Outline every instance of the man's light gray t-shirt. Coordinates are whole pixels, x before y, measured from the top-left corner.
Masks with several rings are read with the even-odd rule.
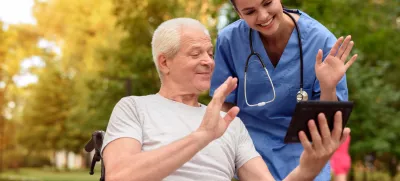
[[[126,137],[138,140],[142,145],[142,151],[150,151],[178,140],[190,134],[199,127],[206,110],[206,106],[194,107],[167,99],[158,94],[145,96],[133,96],[122,98],[115,106],[109,121],[104,140],[102,150],[111,142],[119,138]],[[239,118],[235,118],[226,131],[219,139],[216,139],[199,152],[188,162],[164,179],[164,181],[186,181],[197,180],[230,181],[233,177],[238,168],[251,159],[255,157],[259,156],[247,131],[243,123]],[[226,115],[222,111],[221,116]]]

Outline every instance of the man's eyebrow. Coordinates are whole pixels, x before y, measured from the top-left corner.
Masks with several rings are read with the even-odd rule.
[[[190,45],[189,48],[189,50],[192,50],[201,49],[201,46],[197,45]]]

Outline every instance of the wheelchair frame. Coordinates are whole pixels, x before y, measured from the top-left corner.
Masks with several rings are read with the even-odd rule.
[[[92,138],[86,143],[85,147],[85,151],[90,153],[91,152],[95,149],[95,153],[92,159],[90,170],[89,174],[92,175],[94,174],[94,169],[96,162],[101,161],[101,174],[100,181],[105,181],[105,171],[104,162],[101,153],[102,143],[103,145],[104,136],[105,132],[101,130],[97,130],[92,133]]]

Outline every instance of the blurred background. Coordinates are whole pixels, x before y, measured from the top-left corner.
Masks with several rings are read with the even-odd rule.
[[[176,17],[190,17],[198,19],[210,29],[214,43],[217,32],[238,17],[227,0],[0,0],[0,181],[20,180],[51,181],[72,180],[99,180],[99,170],[97,166],[94,176],[89,175],[89,166],[94,153],[87,153],[82,149],[94,130],[105,130],[111,111],[118,100],[125,96],[151,94],[156,93],[159,87],[158,75],[153,64],[150,44],[153,31],[161,22]],[[350,180],[400,180],[400,161],[400,72],[400,0],[281,0],[286,7],[300,9],[322,23],[338,37],[350,34],[355,42],[354,52],[360,55],[357,61],[347,73],[350,99],[356,103],[348,126],[352,129],[350,151],[353,162]],[[209,100],[208,93],[204,93],[200,100],[206,105]]]

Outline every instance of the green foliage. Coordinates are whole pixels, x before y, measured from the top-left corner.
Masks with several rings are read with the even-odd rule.
[[[386,62],[374,66],[362,67],[359,62],[353,66],[349,73],[349,83],[350,81],[349,87],[351,98],[356,101],[356,106],[352,115],[350,125],[352,129],[353,142],[352,149],[357,154],[375,152],[380,153],[391,152],[400,156],[399,145],[395,144],[400,137],[400,134],[395,130],[400,130],[400,122],[398,109],[394,106],[400,99],[400,93],[394,89],[394,85],[388,84],[384,81],[383,77],[391,65]],[[353,75],[358,75],[357,77]]]
[[[28,123],[23,125],[25,130],[33,130],[29,132],[23,132],[20,139],[25,146],[34,150],[50,149],[55,150],[64,149],[78,153],[89,138],[93,130],[104,129],[107,120],[105,114],[109,117],[110,111],[116,102],[108,101],[113,103],[105,105],[99,104],[105,97],[98,97],[96,90],[109,97],[103,85],[98,83],[94,88],[92,82],[100,82],[104,79],[100,73],[109,68],[109,64],[113,64],[112,60],[108,63],[108,57],[104,57],[105,52],[112,52],[118,48],[118,43],[123,34],[115,25],[115,18],[112,14],[112,6],[111,1],[77,1],[53,0],[36,2],[34,8],[34,14],[37,21],[37,28],[42,34],[42,38],[55,44],[62,51],[62,55],[42,56],[47,62],[46,67],[35,72],[39,77],[38,83],[29,88],[30,93],[25,104],[23,121]],[[23,141],[30,137],[34,142]]]
[[[9,149],[17,147],[16,138],[16,128],[17,124],[8,121],[18,121],[18,108],[21,108],[18,104],[20,99],[18,89],[15,84],[13,79],[20,73],[20,63],[25,59],[30,57],[35,54],[40,52],[40,49],[36,46],[39,36],[39,34],[34,27],[27,25],[11,25],[4,29],[3,23],[0,20],[0,85],[0,108],[1,112],[0,117],[0,172],[4,165],[7,166],[10,160],[6,159],[4,155],[13,153]],[[8,106],[13,105],[15,106]]]
[[[5,83],[5,88],[0,88],[0,110],[12,113],[11,121],[6,122],[5,115],[0,115],[0,121],[6,130],[6,136],[1,136],[5,144],[0,144],[0,150],[5,150],[10,158],[40,151],[65,149],[69,151],[80,152],[94,130],[105,129],[113,107],[123,96],[153,94],[157,92],[160,86],[159,78],[153,62],[150,41],[155,28],[163,21],[177,17],[190,17],[198,19],[209,28],[214,43],[219,28],[227,25],[220,22],[219,16],[225,16],[230,23],[239,18],[231,5],[224,0],[203,0],[197,1],[175,0],[164,1],[154,0],[131,1],[119,0],[106,0],[102,1],[92,0],[79,1],[61,0],[35,1],[34,15],[37,20],[37,25],[13,25],[6,29],[0,29],[0,81]],[[295,0],[282,0],[283,4],[288,8],[300,9],[322,23],[337,36],[351,34],[355,44],[354,52],[360,55],[357,62],[352,66],[347,75],[350,94],[350,99],[356,103],[349,125],[352,129],[352,137],[351,152],[355,160],[362,160],[364,155],[370,153],[377,153],[379,159],[400,157],[400,146],[396,143],[400,138],[400,122],[399,118],[400,98],[400,81],[397,76],[400,63],[398,56],[400,39],[399,32],[400,1],[392,0],[387,1],[337,0],[328,1],[318,0],[303,1]],[[34,68],[28,71],[39,76],[37,84],[22,88],[16,87],[12,78],[19,74],[21,61],[32,56],[41,57],[47,66]],[[61,49],[62,54],[57,54],[49,49],[41,49],[36,46],[41,38],[51,42]],[[211,98],[205,93],[199,98],[202,103],[207,104]],[[7,105],[12,101],[17,105],[12,109]],[[22,151],[12,153],[16,148]]]
[[[70,99],[72,91],[73,83],[70,78],[66,77],[53,62],[48,61],[45,68],[43,70],[39,75],[39,81],[36,85],[32,86],[32,94],[27,99],[26,104],[30,106],[24,108],[22,131],[20,137],[20,141],[27,149],[31,150],[44,151],[48,149],[53,150],[62,149],[68,147],[70,143],[68,136],[68,132],[74,130],[67,130],[66,122],[68,118],[70,109],[71,109]]]
[[[130,1],[114,0],[115,10],[118,20],[118,24],[127,32],[128,36],[121,41],[121,47],[117,54],[116,60],[117,64],[114,69],[108,69],[105,73],[107,77],[114,77],[131,78],[133,82],[132,94],[137,95],[155,94],[159,89],[160,85],[159,78],[152,60],[151,43],[152,34],[158,25],[167,20],[176,17],[190,17],[198,19],[208,27],[214,38],[216,34],[216,26],[218,8],[222,6],[224,2],[219,0],[209,1],[184,1],[180,0],[168,1],[149,0],[147,1]],[[205,92],[200,99],[201,102],[206,103],[210,100]],[[210,17],[216,23],[210,23]]]
[[[41,168],[45,166],[51,166],[51,161],[47,155],[41,154],[32,154],[28,155],[21,155],[23,159],[22,165],[26,167],[33,168]],[[11,166],[10,168],[12,168]]]

